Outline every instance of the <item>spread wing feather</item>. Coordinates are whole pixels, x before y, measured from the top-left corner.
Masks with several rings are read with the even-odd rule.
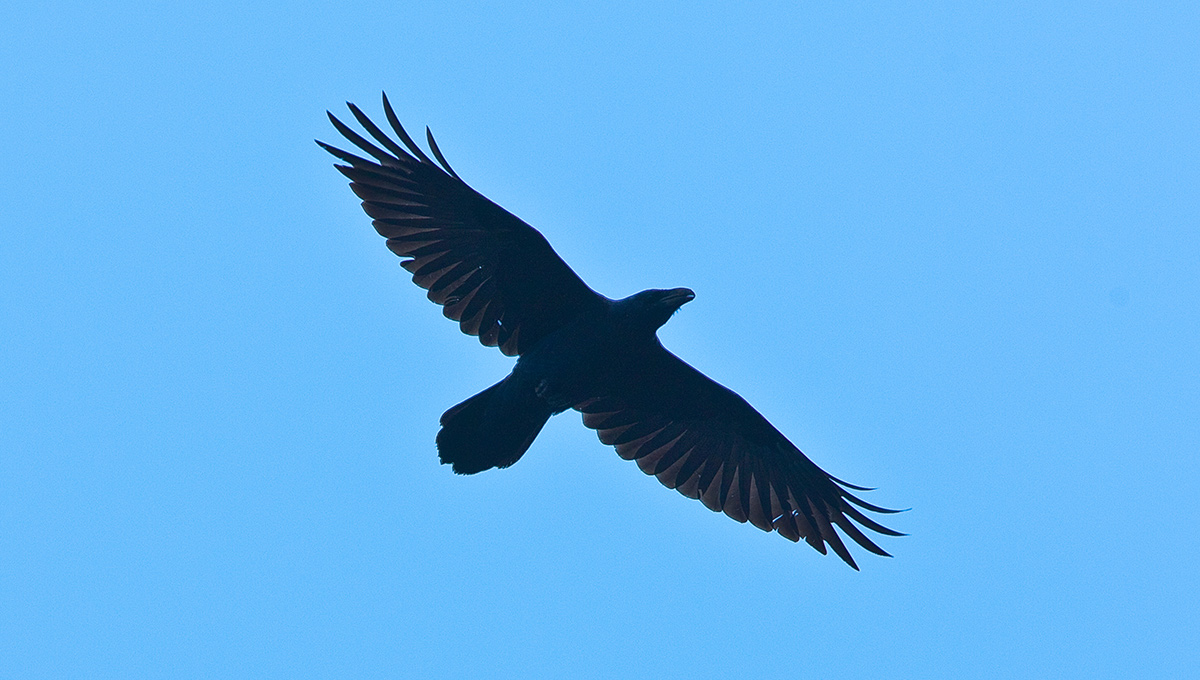
[[[451,168],[427,128],[428,144],[437,162],[424,153],[401,126],[385,95],[383,103],[386,119],[399,141],[395,141],[353,104],[348,104],[352,114],[373,142],[328,114],[337,130],[369,159],[317,141],[323,148],[346,164],[336,166],[351,182],[350,186],[391,250],[404,259],[401,264],[432,301],[442,306],[444,315],[458,322],[462,331],[510,356],[521,355],[545,336],[583,312],[603,306],[603,299],[586,285],[553,250],[541,233],[465,184]]]
[[[867,517],[859,508],[880,513],[897,512],[862,501],[851,490],[869,490],[846,483],[821,470],[744,400],[657,345],[649,354],[631,361],[630,374],[640,376],[632,381],[615,375],[606,394],[576,404],[586,426],[596,430],[601,441],[614,446],[621,457],[636,462],[645,473],[656,476],[661,483],[741,522],[748,522],[765,531],[775,531],[792,541],[804,540],[823,555],[829,548],[854,569],[858,567],[835,527],[855,543],[874,554],[889,556],[859,528],[890,536],[903,535]]]

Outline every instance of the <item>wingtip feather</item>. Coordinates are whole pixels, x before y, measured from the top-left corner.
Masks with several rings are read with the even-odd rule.
[[[449,175],[462,182],[461,179],[446,160],[437,144],[430,128],[426,126],[426,137],[429,145],[432,152],[443,168]]]
[[[422,162],[431,165],[436,165],[420,148],[412,139],[400,122],[386,95],[387,94],[383,94],[383,103],[385,116],[393,130],[412,154]]]

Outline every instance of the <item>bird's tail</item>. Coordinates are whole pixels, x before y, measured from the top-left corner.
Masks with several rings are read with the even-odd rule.
[[[436,438],[440,461],[444,464],[451,464],[454,472],[460,474],[472,474],[495,467],[504,468],[513,464],[524,454],[552,414],[552,409],[531,390],[509,377],[446,411],[440,419],[441,429]]]

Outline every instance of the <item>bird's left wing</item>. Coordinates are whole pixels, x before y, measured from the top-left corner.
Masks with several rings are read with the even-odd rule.
[[[697,499],[712,511],[721,511],[740,522],[748,521],[763,531],[776,531],[792,541],[803,539],[824,555],[826,542],[850,567],[859,568],[833,526],[872,553],[889,556],[854,524],[881,534],[893,536],[903,535],[868,518],[861,510],[883,513],[897,512],[864,502],[849,490],[870,490],[843,482],[820,469],[740,396],[707,377],[657,344],[652,352],[631,362],[629,374],[614,376],[605,394],[576,405],[586,426],[596,430],[602,442],[614,446],[622,458],[636,461],[641,469],[686,496]]]
[[[585,284],[554,251],[543,235],[463,182],[446,161],[427,128],[427,138],[436,163],[426,155],[401,126],[385,95],[383,101],[386,118],[403,147],[377,126],[353,104],[349,105],[352,114],[377,144],[367,140],[329,113],[329,118],[340,133],[374,161],[317,141],[323,148],[348,165],[335,166],[351,180],[351,188],[362,200],[362,205],[391,250],[406,260],[401,263],[419,286],[428,290],[428,299],[442,306],[444,315],[458,322],[463,333],[477,336],[483,345],[498,346],[505,355],[519,355],[579,314],[603,308],[605,300]]]

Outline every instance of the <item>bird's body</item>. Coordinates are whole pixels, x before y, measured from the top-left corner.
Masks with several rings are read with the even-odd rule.
[[[644,377],[649,357],[663,350],[655,333],[660,324],[651,312],[661,309],[662,322],[680,306],[695,297],[688,288],[668,291],[649,291],[618,301],[605,300],[601,313],[584,313],[548,336],[518,359],[513,374],[533,381],[539,392],[557,414],[587,399],[610,392],[620,384],[639,381]]]
[[[441,461],[451,464],[456,472],[470,474],[492,467],[507,467],[522,456],[548,418],[599,396],[629,393],[633,387],[655,373],[654,358],[662,349],[652,325],[695,296],[687,288],[670,291],[647,291],[623,300],[603,300],[601,306],[589,306],[521,354],[509,376],[499,384],[448,411],[442,418],[443,428],[437,440]]]
[[[600,439],[666,485],[738,520],[808,543],[824,554],[826,542],[845,562],[857,568],[833,525],[869,551],[886,556],[853,522],[885,535],[901,535],[865,516],[862,511],[893,512],[862,501],[846,489],[867,490],[839,481],[817,467],[747,402],[671,354],[660,344],[655,331],[695,295],[688,289],[649,290],[615,301],[595,293],[560,259],[540,233],[466,185],[447,164],[431,135],[427,135],[436,164],[408,136],[384,97],[385,114],[404,149],[351,104],[352,114],[384,149],[363,138],[330,115],[337,130],[375,160],[362,158],[322,143],[322,147],[350,165],[340,166],[376,227],[417,283],[465,332],[517,359],[510,376],[445,412],[436,442],[441,460],[463,475],[513,464],[524,454],[549,418],[570,408],[582,412],[585,426],[597,430]]]

